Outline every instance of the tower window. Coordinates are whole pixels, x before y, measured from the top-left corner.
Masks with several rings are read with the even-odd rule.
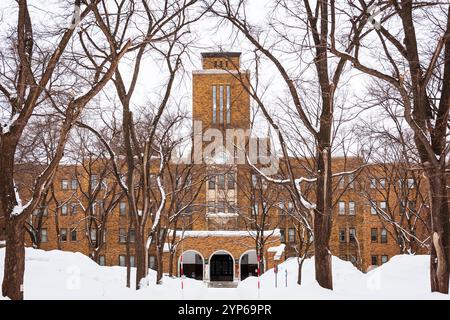
[[[231,120],[231,90],[230,85],[227,85],[226,88],[226,95],[227,103],[226,101],[227,119],[227,124],[230,124]]]
[[[213,111],[212,109],[212,121],[215,125],[216,122],[216,118],[217,104],[217,88],[218,87],[214,86],[212,88]]]
[[[223,124],[224,122],[223,114],[224,104],[224,88],[223,86],[219,86],[219,98],[220,108],[219,113],[219,120],[220,124]]]

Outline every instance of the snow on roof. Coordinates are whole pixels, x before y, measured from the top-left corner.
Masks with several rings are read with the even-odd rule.
[[[237,217],[238,215],[238,213],[231,213],[220,212],[216,213],[208,213],[207,212],[206,217],[216,218],[214,217],[223,218],[228,218]]]
[[[250,236],[254,237],[258,231],[250,231],[252,230],[244,231],[235,231],[221,230],[217,231],[203,230],[197,230],[193,231],[184,231],[183,238],[192,237],[245,237]],[[280,229],[275,229],[273,230],[268,230],[264,231],[264,236],[267,237],[272,236],[277,237],[275,236],[280,236]],[[170,230],[168,234],[172,234],[173,230]],[[180,236],[182,233],[180,231]]]
[[[275,252],[274,259],[274,260],[279,261],[285,249],[285,244],[280,244],[279,246],[271,247],[268,248],[268,252]]]
[[[233,70],[215,69],[205,69],[203,70],[195,70],[191,72],[195,75],[196,74],[245,74],[249,72],[248,70]]]

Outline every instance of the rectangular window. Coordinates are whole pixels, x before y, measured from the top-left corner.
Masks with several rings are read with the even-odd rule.
[[[343,243],[346,242],[346,230],[344,229],[339,229],[339,242]]]
[[[386,179],[384,178],[382,178],[379,180],[380,186],[383,190],[384,189],[386,188]]]
[[[68,213],[68,206],[67,204],[63,204],[61,207],[61,215],[67,215]]]
[[[380,209],[385,212],[386,212],[387,206],[387,202],[385,201],[381,201],[380,204]]]
[[[130,243],[134,243],[136,239],[136,234],[134,229],[131,229],[129,232],[130,239]]]
[[[377,180],[374,178],[373,177],[370,181],[370,187],[371,189],[375,189],[377,186]]]
[[[67,179],[63,179],[62,181],[61,179],[61,189],[64,190],[68,190],[69,188],[69,181]]]
[[[376,215],[377,213],[376,201],[369,201],[370,205],[371,213],[372,215]]]
[[[235,203],[233,201],[229,201],[228,204],[228,213],[235,213]]]
[[[349,201],[349,215],[355,215],[356,213],[355,206],[355,202],[353,201]]]
[[[354,242],[356,239],[356,229],[354,228],[349,228],[349,240],[350,242]]]
[[[224,88],[221,84],[221,86],[219,86],[219,104],[220,102],[219,109],[219,123],[222,124],[224,123]]]
[[[77,214],[78,205],[76,203],[72,203],[71,206],[71,215],[73,215]]]
[[[71,232],[71,240],[72,242],[76,242],[77,240],[77,233],[76,229],[72,229]]]
[[[288,231],[288,242],[292,243],[295,242],[295,229],[293,228],[289,228]]]
[[[48,236],[47,229],[43,228],[45,229],[41,229],[41,242],[43,243],[48,242]]]
[[[95,189],[96,188],[98,183],[98,179],[97,175],[91,175],[90,178],[91,189]]]
[[[67,240],[67,229],[65,228],[61,229],[60,230],[60,241],[62,242],[66,242]]]
[[[378,266],[378,256],[374,255],[372,255],[371,258],[371,265],[374,266]]]
[[[71,189],[73,190],[77,190],[78,186],[78,181],[76,179],[72,179],[71,182]]]
[[[286,241],[285,229],[280,229],[280,241],[281,243],[285,243]]]
[[[387,230],[383,228],[382,230],[381,228],[381,235],[380,233],[381,239],[381,243],[387,243],[387,239],[388,233],[387,235]]]
[[[415,188],[414,187],[414,179],[410,178],[408,179],[407,180],[408,188],[411,189]]]
[[[235,180],[234,173],[228,173],[227,176],[227,188],[230,190],[234,190],[235,188]]]
[[[130,255],[130,267],[135,267],[135,257],[134,255]]]
[[[105,255],[100,255],[99,258],[99,265],[101,266],[105,266],[106,264],[106,259]]]
[[[345,176],[341,176],[339,179],[338,186],[339,189],[344,189],[345,187]]]
[[[371,228],[371,242],[378,242],[378,229],[376,228]]]
[[[383,264],[387,262],[388,260],[388,256],[386,255],[382,255],[381,258],[381,264]]]
[[[404,204],[407,203],[403,200],[400,200],[399,203],[399,211],[400,215],[404,214],[406,209],[406,205]]]
[[[349,189],[353,189],[354,187],[354,181],[355,179],[354,174],[349,174],[348,179],[348,184],[349,182],[348,187]]]
[[[416,207],[415,201],[408,201],[408,209],[413,212],[415,211],[415,207]]]
[[[225,188],[225,176],[223,175],[219,175],[217,176],[218,180],[218,189],[220,190],[224,190]]]
[[[226,103],[227,117],[227,124],[230,124],[231,122],[231,89],[230,85],[227,85],[226,87],[227,105]]]
[[[124,255],[119,255],[119,266],[124,267],[126,266],[126,256]]]
[[[212,175],[214,176],[211,176],[208,180],[208,189],[211,190],[215,190],[216,178],[216,176]]]
[[[119,215],[123,216],[126,215],[126,203],[124,202],[120,202],[119,205]]]
[[[123,228],[119,228],[119,243],[126,243],[127,236],[126,231],[127,230]]]
[[[217,103],[217,88],[218,87],[214,86],[212,88],[212,105],[212,121],[214,125],[216,123]]]
[[[339,202],[339,215],[345,215],[346,211],[346,206],[345,202]]]
[[[213,201],[209,201],[208,204],[208,208],[207,206],[208,213],[215,213],[216,205],[215,207],[215,202]]]
[[[97,230],[93,229],[90,230],[90,235],[91,241],[95,242],[97,239]]]

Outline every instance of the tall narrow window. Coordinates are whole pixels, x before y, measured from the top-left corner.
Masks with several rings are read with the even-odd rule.
[[[350,242],[354,242],[356,239],[356,229],[354,228],[349,228],[349,240]]]
[[[382,230],[381,228],[381,243],[387,243],[387,236],[388,238],[387,230],[383,228]]]
[[[230,85],[227,85],[226,88],[226,95],[227,103],[226,101],[227,119],[227,124],[230,124],[231,122],[231,90]]]
[[[349,215],[355,215],[356,211],[355,213],[355,202],[353,201],[349,201]]]
[[[339,202],[339,215],[345,215],[346,207],[346,206],[345,202]]]
[[[344,229],[339,229],[339,242],[344,243],[342,242],[346,242],[346,230]]]
[[[219,123],[222,124],[224,123],[223,113],[224,111],[224,88],[221,84],[221,86],[219,86],[219,104],[220,102],[219,108],[220,106],[219,113]]]
[[[216,123],[216,119],[217,103],[217,88],[218,87],[214,86],[212,88],[213,111],[212,109],[212,121],[214,125]]]
[[[371,242],[378,242],[378,229],[376,228],[371,228]]]

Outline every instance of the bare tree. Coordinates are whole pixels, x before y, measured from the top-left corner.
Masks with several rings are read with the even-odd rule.
[[[25,267],[24,232],[24,223],[38,205],[42,195],[49,186],[60,160],[63,156],[65,144],[69,136],[70,130],[87,104],[106,84],[112,76],[121,58],[132,44],[127,42],[115,56],[106,55],[101,64],[96,63],[77,85],[80,91],[70,89],[55,103],[60,105],[58,141],[51,161],[35,179],[29,202],[23,204],[14,181],[15,155],[16,149],[31,118],[37,110],[57,95],[56,86],[63,90],[72,84],[70,68],[65,68],[63,56],[67,51],[75,30],[73,26],[60,30],[53,34],[47,35],[36,29],[31,18],[30,6],[26,0],[17,1],[18,10],[17,27],[9,34],[3,35],[2,40],[6,45],[2,49],[1,59],[5,68],[1,70],[1,82],[0,89],[3,108],[3,119],[8,118],[1,124],[0,135],[0,170],[2,174],[0,178],[0,211],[5,218],[6,230],[6,251],[2,294],[12,299],[23,299],[23,279]],[[80,15],[80,21],[84,20],[98,4],[97,0],[84,7]],[[40,42],[57,43],[56,47],[43,50],[47,46]],[[74,5],[80,7],[82,1],[76,0]],[[88,54],[88,48],[81,53]]]
[[[450,100],[450,6],[444,3],[427,1],[421,2],[404,0],[384,2],[380,7],[382,14],[380,18],[373,17],[369,9],[376,1],[360,1],[356,4],[334,10],[334,2],[330,2],[333,7],[331,18],[335,27],[338,17],[347,22],[339,25],[345,30],[343,39],[330,38],[329,49],[333,54],[350,62],[358,70],[384,83],[386,87],[391,87],[397,103],[404,109],[402,115],[413,132],[415,146],[430,187],[432,225],[431,223],[432,241],[430,263],[431,289],[434,292],[448,293],[450,264],[449,243],[449,219],[448,196],[446,177],[447,164],[450,147],[448,136]],[[368,53],[378,56],[379,60],[364,62],[359,58]],[[343,52],[342,47],[348,47],[349,42],[354,44],[354,50]],[[423,46],[420,41],[422,33],[429,35]],[[400,27],[399,31],[391,29],[394,24]]]

